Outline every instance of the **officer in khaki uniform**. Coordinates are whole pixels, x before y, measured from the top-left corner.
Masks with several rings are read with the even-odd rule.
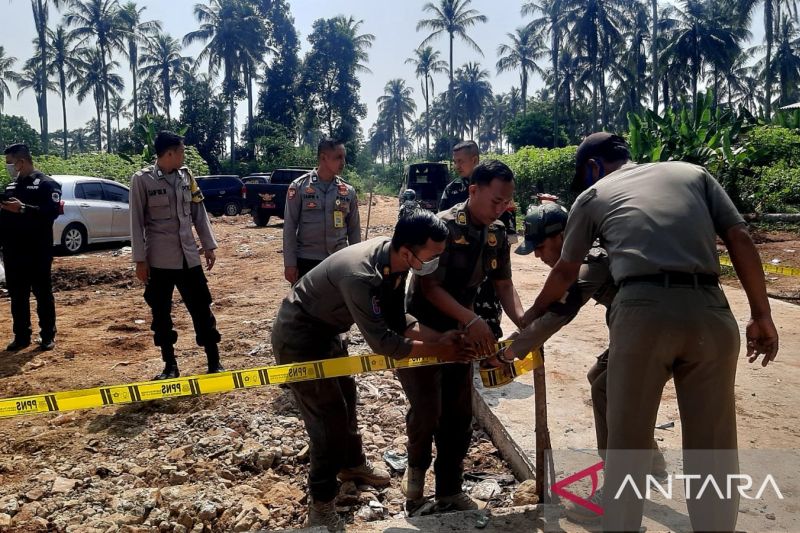
[[[406,314],[404,301],[407,273],[411,269],[422,275],[435,269],[447,238],[447,227],[433,214],[424,210],[416,210],[399,219],[392,239],[381,237],[349,247],[331,256],[297,282],[280,307],[272,329],[272,345],[276,359],[280,364],[346,356],[348,351],[340,338],[355,322],[373,352],[399,359],[411,356],[436,355],[450,361],[463,361],[472,359],[457,342],[458,331],[443,335],[422,326],[411,316]],[[341,377],[289,384],[295,396],[310,439],[309,506],[308,526],[326,526],[331,530],[340,530],[344,524],[335,511],[336,478],[377,486],[387,485],[390,477],[385,470],[369,463],[364,454],[356,416],[356,386],[353,377]]]
[[[602,247],[594,246],[584,258],[577,280],[560,300],[550,305],[546,313],[518,333],[512,336],[513,344],[498,354],[495,360],[487,360],[485,364],[495,366],[512,363],[515,358],[523,359],[528,353],[543,346],[548,339],[573,320],[582,307],[591,299],[609,309],[618,291],[611,275],[607,253]],[[516,254],[525,255],[532,253],[552,269],[560,258],[563,241],[563,234],[568,218],[566,210],[554,202],[547,202],[530,208],[524,220],[524,241],[516,250]],[[605,459],[608,437],[607,414],[607,374],[609,349],[605,349],[586,375],[590,385],[598,451],[601,458]],[[600,517],[585,507],[568,502],[566,512],[568,519],[579,523],[596,522]],[[667,475],[665,460],[654,439],[651,444],[654,452],[650,474],[661,480]]]
[[[151,309],[155,345],[160,347],[166,368],[155,379],[167,379],[180,376],[173,347],[178,338],[171,317],[173,291],[176,286],[193,320],[197,344],[205,348],[209,373],[225,371],[219,360],[218,344],[220,337],[211,308],[212,299],[202,267],[197,244],[191,229],[193,225],[201,242],[207,270],[211,270],[215,262],[217,246],[203,202],[203,196],[188,168],[183,166],[184,156],[183,138],[171,132],[160,132],[154,142],[158,158],[154,165],[141,170],[132,177],[130,191],[131,239],[137,278],[146,284],[144,297]]]
[[[453,149],[453,157],[454,169],[459,176],[448,184],[443,192],[439,205],[439,211],[445,211],[460,203],[467,201],[469,194],[470,177],[474,169],[480,163],[480,155],[479,148],[475,142],[471,140],[459,143]],[[479,288],[474,303],[475,312],[488,323],[497,340],[504,335],[501,327],[502,307],[496,294],[491,280],[487,279]],[[512,244],[517,243],[516,222],[512,213],[507,209],[498,218],[506,227],[508,241]]]
[[[356,191],[339,176],[345,165],[345,146],[340,142],[325,138],[318,144],[318,168],[294,181],[288,189],[286,201],[283,234],[283,247],[285,278],[293,284],[328,256],[345,247],[361,241],[360,219]]]
[[[446,331],[459,328],[467,332],[467,341],[472,343],[477,353],[487,355],[493,353],[496,339],[489,325],[474,312],[473,305],[478,288],[487,277],[492,281],[503,307],[514,322],[519,325],[523,315],[521,303],[511,280],[510,250],[505,226],[496,219],[507,207],[512,198],[514,189],[513,172],[500,161],[487,161],[477,166],[473,172],[469,200],[438,215],[451,231],[436,273],[425,277],[414,277],[408,298],[410,312],[424,325],[438,331]],[[425,474],[432,461],[432,446],[435,440],[437,452],[434,468],[436,479],[435,495],[440,509],[468,510],[478,507],[462,490],[463,462],[471,441],[473,365],[447,365],[434,367],[398,370],[398,376],[410,402],[407,423],[409,465],[402,483],[402,490],[413,506],[423,497]]]
[[[637,531],[641,524],[643,502],[631,487],[632,480],[644,495],[645,479],[652,458],[651,445],[662,390],[671,373],[674,377],[682,426],[685,474],[700,475],[705,481],[712,475],[718,487],[727,487],[727,476],[738,474],[737,444],[734,387],[739,345],[739,329],[718,281],[719,267],[715,237],[724,240],[751,307],[751,318],[747,326],[747,355],[753,363],[761,353],[766,366],[777,355],[778,339],[766,293],[759,255],[735,206],[719,184],[704,168],[677,161],[640,165],[629,162],[630,154],[623,138],[606,132],[588,136],[577,150],[575,189],[587,189],[574,202],[566,228],[562,253],[533,307],[526,314],[526,322],[541,316],[550,305],[561,298],[578,277],[584,258],[598,237],[608,254],[611,273],[619,289],[609,312],[610,346],[607,376],[608,399],[607,418],[609,432],[603,496],[603,529],[610,531]],[[730,499],[720,498],[712,489],[686,502],[694,531],[734,531],[738,508],[738,492]]]

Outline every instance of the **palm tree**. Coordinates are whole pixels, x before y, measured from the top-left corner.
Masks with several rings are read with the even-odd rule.
[[[89,134],[92,130],[87,128],[79,128],[69,132],[68,136],[69,150],[73,153],[83,153],[88,152],[91,141]]]
[[[2,113],[5,102],[5,98],[11,96],[10,88],[8,84],[9,81],[13,82],[17,79],[17,75],[12,69],[17,60],[17,58],[5,55],[5,50],[3,46],[0,46],[0,127],[2,124]]]
[[[161,92],[158,81],[154,79],[150,79],[148,80],[143,80],[140,88],[139,111],[141,115],[149,115],[153,116],[158,114],[158,109],[161,98]]]
[[[103,77],[103,100],[105,104],[106,122],[107,150],[111,152],[111,128],[110,95],[112,83],[109,79],[110,71],[106,65],[113,64],[118,65],[110,56],[114,50],[125,52],[125,37],[126,33],[120,13],[120,8],[117,0],[72,0],[71,9],[65,16],[65,21],[68,26],[73,26],[76,37],[80,39],[79,44],[84,45],[90,40],[94,40],[98,49],[102,63],[101,73]]]
[[[121,128],[120,123],[121,118],[130,118],[130,114],[127,110],[128,106],[123,97],[117,94],[112,97],[111,106],[111,112],[116,122],[117,128],[116,133],[117,145],[118,148]]]
[[[552,84],[554,96],[553,118],[554,142],[558,139],[560,98],[561,94],[559,90],[561,86],[559,60],[561,53],[561,42],[565,27],[565,20],[563,16],[563,11],[565,0],[541,0],[537,1],[531,1],[523,4],[521,11],[522,16],[526,16],[541,13],[541,17],[535,19],[529,23],[529,27],[544,40],[544,35],[549,35],[551,44],[551,74],[553,78]]]
[[[368,54],[367,50],[372,47],[376,37],[372,34],[357,34],[364,20],[356,20],[351,16],[347,18],[341,15],[333,18],[333,21],[341,28],[346,36],[352,40],[356,55],[356,63],[355,68],[357,72],[371,73],[371,70],[365,65],[368,61]]]
[[[696,102],[698,91],[698,82],[704,63],[719,64],[722,60],[723,56],[727,54],[734,56],[741,52],[739,42],[743,37],[740,29],[732,26],[723,13],[719,12],[719,4],[705,0],[683,0],[682,7],[675,7],[677,28],[664,54],[672,57],[675,62],[690,66],[692,101]]]
[[[77,53],[74,44],[76,39],[74,34],[70,32],[62,25],[58,25],[54,31],[48,31],[52,50],[52,57],[48,67],[48,72],[57,75],[59,91],[61,97],[63,126],[61,131],[63,156],[66,160],[68,156],[68,140],[67,115],[66,100],[69,93],[68,83],[76,77],[78,66],[75,58]]]
[[[412,63],[415,67],[415,73],[418,78],[422,78],[421,87],[425,103],[425,129],[426,151],[426,158],[430,159],[430,130],[431,126],[430,117],[430,98],[431,94],[434,90],[433,74],[442,73],[447,72],[447,63],[439,59],[440,57],[440,52],[436,51],[430,46],[417,48],[415,51],[415,57],[406,59],[406,63]]]
[[[489,71],[481,69],[478,63],[471,62],[466,64],[457,71],[455,85],[456,101],[462,109],[466,124],[469,128],[470,138],[474,138],[474,129],[480,120],[485,103],[492,97],[492,90],[489,81]]]
[[[401,79],[394,79],[387,82],[384,91],[384,95],[380,96],[377,101],[381,117],[389,125],[388,130],[392,139],[399,148],[401,146],[405,137],[405,122],[411,120],[416,110],[416,105],[412,97],[413,89],[405,85],[405,81]],[[402,160],[402,148],[398,153]]]
[[[779,28],[776,51],[774,61],[774,68],[776,72],[780,91],[779,101],[781,106],[793,103],[798,94],[798,87],[800,83],[800,31],[790,16],[783,16]]]
[[[517,28],[516,33],[506,33],[511,44],[502,44],[498,46],[497,53],[499,58],[496,65],[498,73],[516,69],[520,69],[520,75],[523,113],[527,112],[527,99],[528,77],[529,73],[538,73],[543,76],[545,72],[535,61],[545,56],[546,48],[540,35],[536,35],[530,26]]]
[[[139,45],[146,43],[148,38],[152,37],[162,31],[161,21],[144,21],[142,16],[147,7],[139,8],[135,1],[129,1],[121,6],[119,14],[122,26],[125,30],[125,38],[127,42],[126,55],[128,59],[130,71],[132,75],[132,98],[133,124],[138,123],[138,94],[139,84],[138,80],[139,68]]]
[[[46,92],[52,92],[57,94],[59,88],[47,77],[47,71],[43,71],[38,68],[39,55],[37,50],[37,55],[28,60],[23,66],[22,73],[18,74],[12,79],[18,87],[18,93],[17,98],[27,91],[33,91],[36,99],[38,110],[43,109]],[[40,128],[44,128],[44,118],[40,115]],[[46,89],[42,93],[42,87]]]
[[[608,122],[606,106],[607,99],[605,80],[605,71],[617,49],[623,44],[622,27],[626,20],[625,6],[628,0],[565,0],[564,17],[572,26],[572,36],[578,49],[587,60],[591,75],[592,87],[592,120],[595,127],[598,123],[598,105],[602,105],[602,125]]]
[[[453,46],[455,37],[458,36],[472,48],[483,56],[483,52],[474,40],[467,35],[467,29],[481,23],[486,23],[488,19],[485,15],[481,15],[477,10],[468,8],[472,0],[438,0],[438,5],[428,1],[423,7],[423,12],[432,12],[433,18],[420,20],[417,24],[416,30],[426,29],[432,31],[422,42],[420,46],[424,46],[439,36],[445,33],[449,35],[449,77],[448,96],[450,116],[451,135],[455,133],[455,126],[454,73]]]
[[[223,93],[228,96],[230,120],[230,141],[231,161],[235,163],[235,120],[236,100],[242,88],[241,76],[243,64],[242,57],[243,51],[248,50],[251,40],[262,26],[262,21],[252,5],[235,0],[210,0],[207,4],[196,4],[194,8],[194,16],[200,24],[200,28],[184,36],[182,43],[186,46],[198,41],[206,44],[197,58],[198,63],[207,59],[209,67],[209,73],[212,77],[222,69],[223,73]]]
[[[48,51],[47,36],[49,16],[49,9],[51,2],[57,9],[68,0],[31,0],[31,4],[36,32],[36,37],[38,56],[38,63],[30,63],[30,66],[41,71],[39,74],[30,76],[34,76],[39,80],[41,85],[36,92],[41,95],[39,102],[39,113],[41,130],[40,132],[43,152],[48,154],[49,146],[49,131],[47,111],[47,92],[44,85],[48,85],[47,76],[41,73],[48,71]]]
[[[110,105],[105,105],[105,94],[113,94],[112,91],[121,91],[124,87],[122,77],[112,71],[120,66],[116,61],[107,62],[100,49],[85,49],[76,59],[80,75],[70,83],[69,90],[74,92],[79,102],[83,102],[91,93],[97,115],[95,123],[98,150],[102,150],[102,113],[104,106],[108,112],[108,117],[110,121]],[[106,146],[111,150],[111,139],[109,130],[107,130]]]
[[[178,40],[164,33],[160,33],[147,41],[146,47],[140,59],[141,73],[145,78],[157,79],[161,85],[163,100],[163,106],[168,122],[171,120],[171,108],[172,100],[171,96],[174,91],[174,82],[189,65],[190,59],[180,55],[182,46]]]

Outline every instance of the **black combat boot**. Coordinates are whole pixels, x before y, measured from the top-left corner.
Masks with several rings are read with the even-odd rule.
[[[209,374],[224,372],[226,371],[220,362],[219,358],[220,358],[218,346],[217,344],[210,344],[205,347],[205,351],[207,356],[208,370]]]
[[[164,370],[152,379],[156,380],[173,379],[179,377],[180,374],[175,357],[174,348],[171,344],[170,346],[161,346],[162,358],[165,363]]]

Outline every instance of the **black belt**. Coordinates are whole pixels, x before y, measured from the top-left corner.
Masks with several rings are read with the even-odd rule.
[[[694,287],[703,286],[719,286],[718,276],[714,274],[696,274],[680,272],[665,272],[665,273],[649,275],[627,277],[621,281],[620,286],[635,283],[657,284],[665,287],[676,286],[690,286]]]

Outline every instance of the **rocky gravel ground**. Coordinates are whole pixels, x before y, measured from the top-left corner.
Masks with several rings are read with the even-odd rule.
[[[308,467],[308,441],[290,390],[273,388],[199,398],[164,401],[105,409],[96,413],[74,412],[51,417],[48,426],[32,426],[33,419],[18,419],[15,430],[0,432],[0,480],[0,526],[21,531],[111,532],[161,531],[166,532],[242,531],[301,527],[306,516],[306,479]],[[390,450],[402,456],[405,451],[405,397],[398,381],[388,372],[359,377],[359,421],[369,459],[383,464],[383,454]],[[477,427],[467,463],[465,489],[492,507],[511,507],[517,483],[484,432]],[[391,485],[383,489],[346,483],[341,486],[338,506],[352,524],[403,516],[405,500],[399,488],[402,473],[394,471]],[[359,334],[354,333],[351,354],[364,350]],[[14,433],[25,433],[27,438],[15,440]],[[433,477],[429,472],[428,490],[433,489]]]

